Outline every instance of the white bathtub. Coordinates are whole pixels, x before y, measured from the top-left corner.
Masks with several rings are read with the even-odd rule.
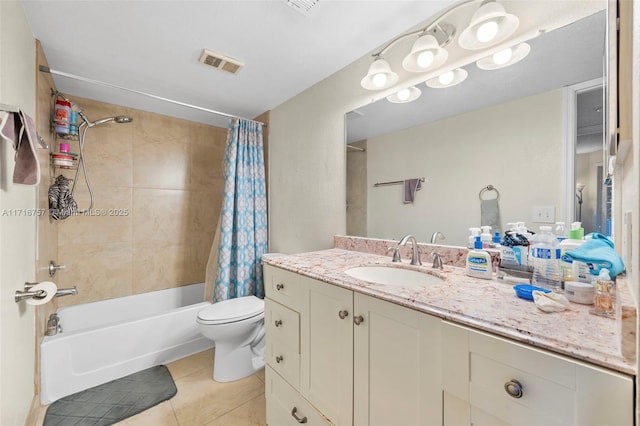
[[[213,341],[202,337],[197,328],[196,315],[199,310],[207,306],[210,302],[203,302],[204,283],[79,305],[58,310],[62,332],[54,336],[46,336],[41,345],[41,403],[47,404],[68,395],[156,365],[164,364],[213,347]]]

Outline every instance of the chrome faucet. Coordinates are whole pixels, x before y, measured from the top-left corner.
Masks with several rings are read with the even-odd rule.
[[[437,231],[432,234],[430,242],[432,243],[430,244],[435,244],[437,239],[443,240],[445,237],[441,232]]]
[[[441,257],[441,255],[435,251],[434,251],[431,253],[433,257],[433,262],[432,267],[433,269],[437,269],[444,270],[443,265]]]
[[[398,244],[398,246],[405,246],[409,240],[412,244],[412,255],[410,263],[412,265],[422,265],[418,244],[414,236],[408,234],[402,238]]]

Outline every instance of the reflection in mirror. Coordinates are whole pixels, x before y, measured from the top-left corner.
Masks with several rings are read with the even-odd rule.
[[[597,188],[597,167],[602,165],[602,120],[585,125],[581,120],[582,115],[568,120],[566,103],[578,101],[574,108],[584,103],[568,96],[567,87],[588,81],[602,81],[605,40],[605,11],[593,15],[530,40],[531,52],[525,59],[509,67],[490,71],[480,70],[474,62],[464,67],[469,76],[462,84],[444,89],[433,89],[421,84],[422,96],[412,103],[394,104],[384,99],[347,113],[347,234],[352,235],[396,239],[410,232],[421,241],[429,241],[429,236],[438,230],[446,236],[442,244],[467,246],[469,227],[481,226],[481,190],[492,184],[499,192],[499,230],[504,231],[508,222],[525,221],[535,232],[542,223],[561,221],[572,222],[580,207],[585,225],[594,217],[586,232],[597,230],[596,222],[607,224],[605,217],[595,203],[606,204],[606,188]],[[581,157],[585,139],[596,141],[597,147],[585,168],[596,176],[583,177],[581,163],[575,162],[576,180],[565,178],[567,166],[573,171],[574,154]],[[375,183],[400,181],[424,177],[425,181],[411,203],[403,203],[404,184],[374,187]],[[583,204],[567,205],[580,179],[584,179]],[[572,123],[580,127],[569,133],[566,126]],[[600,88],[600,103],[594,109],[602,108],[602,92]],[[580,94],[586,98],[590,91]]]

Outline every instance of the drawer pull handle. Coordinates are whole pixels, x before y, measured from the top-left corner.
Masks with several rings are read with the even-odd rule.
[[[278,327],[282,325],[283,324],[282,320],[276,320],[274,324],[275,324],[275,327]]]
[[[355,325],[360,325],[364,320],[363,316],[359,315],[355,317],[354,318],[353,322],[354,320]]]
[[[283,356],[279,355],[278,354],[275,359],[277,363],[281,363],[284,359]]]
[[[520,382],[512,379],[504,384],[505,391],[512,397],[515,398],[521,398],[523,395],[523,388]]]
[[[307,423],[307,417],[305,416],[301,418],[297,416],[297,408],[295,407],[292,408],[291,414],[295,419],[297,422],[302,424]]]
[[[284,289],[284,284],[282,283],[278,283],[276,286],[276,290],[280,291],[280,290]]]
[[[342,310],[340,311],[339,311],[338,315],[340,319],[346,319],[344,318],[348,317],[348,311],[346,310]]]

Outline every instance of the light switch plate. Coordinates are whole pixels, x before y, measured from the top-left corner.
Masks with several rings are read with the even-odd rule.
[[[532,209],[532,221],[538,223],[548,223],[552,224],[555,223],[555,206],[533,206]]]

